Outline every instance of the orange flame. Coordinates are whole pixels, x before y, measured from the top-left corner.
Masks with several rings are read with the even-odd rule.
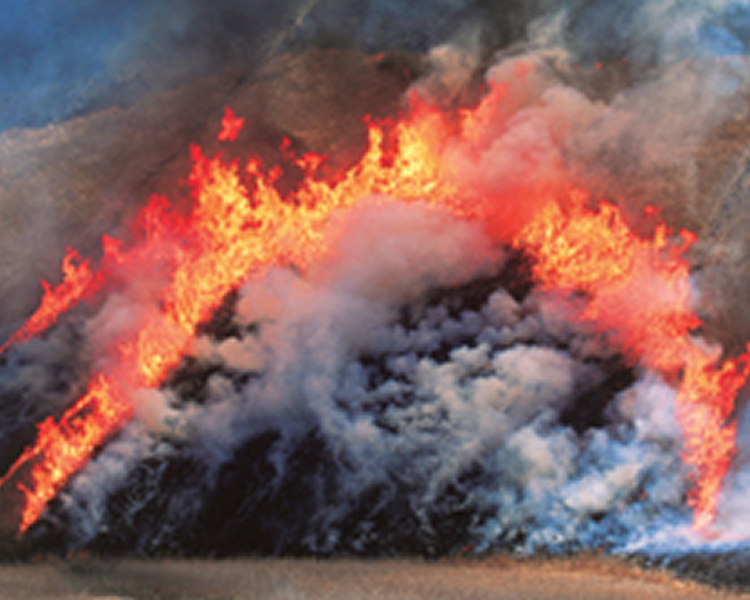
[[[55,323],[60,315],[68,310],[83,298],[94,293],[100,281],[92,272],[88,260],[82,261],[77,251],[68,248],[62,262],[63,281],[54,287],[42,279],[43,295],[40,306],[27,320],[21,328],[11,335],[9,339],[0,347],[0,355],[13,344],[26,342],[43,332]]]
[[[609,334],[630,357],[670,378],[677,378],[677,416],[684,433],[683,461],[690,467],[693,484],[688,500],[694,511],[694,527],[703,529],[711,523],[716,515],[719,492],[735,451],[736,425],[728,422],[733,410],[735,396],[748,378],[748,355],[719,364],[717,352],[690,335],[701,323],[691,308],[689,265],[681,256],[693,240],[693,235],[683,231],[683,246],[668,246],[666,228],[658,225],[653,239],[639,239],[626,225],[616,207],[603,202],[596,213],[584,208],[585,196],[573,193],[573,204],[567,215],[555,204],[550,204],[526,227],[515,241],[517,245],[533,249],[536,260],[535,273],[546,287],[585,291],[590,296],[581,316]]]
[[[216,138],[220,141],[226,141],[230,142],[235,141],[237,137],[243,128],[245,123],[245,119],[236,116],[232,108],[226,107],[224,116],[221,123],[221,129]]]
[[[15,474],[20,467],[33,461],[29,486],[19,485],[25,496],[25,503],[19,528],[23,534],[41,515],[49,501],[54,498],[67,481],[71,474],[79,470],[89,459],[94,450],[115,430],[129,419],[132,413],[132,406],[124,401],[111,382],[100,374],[92,379],[87,393],[65,412],[58,425],[51,417],[39,424],[35,445],[26,450],[0,482],[0,486]]]
[[[104,238],[103,274],[157,267],[164,282],[152,311],[104,353],[115,363],[111,375],[94,377],[87,393],[56,422],[49,418],[40,427],[35,444],[17,459],[0,486],[27,463],[34,462],[20,529],[22,533],[40,517],[46,505],[97,448],[132,416],[127,393],[133,386],[157,387],[178,363],[201,322],[208,318],[228,292],[275,264],[292,264],[303,270],[326,254],[326,227],[332,214],[366,197],[381,194],[407,201],[419,200],[444,206],[463,217],[482,220],[492,236],[514,234],[513,244],[535,256],[535,276],[544,287],[584,292],[588,300],[580,318],[607,332],[629,358],[677,383],[678,417],[684,431],[683,461],[690,467],[693,484],[689,499],[699,529],[710,523],[716,513],[718,493],[734,452],[735,425],[729,423],[735,396],[748,377],[747,357],[719,364],[717,353],[690,335],[700,322],[691,309],[689,267],[682,255],[692,239],[683,233],[684,244],[678,247],[660,225],[650,240],[635,236],[616,207],[603,202],[595,212],[586,208],[584,194],[574,191],[565,212],[552,198],[534,198],[532,211],[514,212],[508,199],[478,198],[476,191],[462,187],[441,161],[452,126],[455,139],[470,146],[480,143],[482,125],[507,91],[498,85],[474,111],[462,111],[451,126],[445,116],[412,97],[413,116],[405,121],[369,123],[369,148],[359,162],[331,184],[315,177],[324,157],[312,153],[293,160],[305,176],[292,198],[284,198],[274,185],[281,172],[279,167],[267,169],[255,158],[243,166],[207,157],[198,146],[191,148],[192,168],[189,180],[195,205],[187,219],[174,214],[166,199],[154,196],[138,218],[144,239],[127,250],[113,238]],[[22,341],[51,325],[58,315],[103,282],[104,275],[95,275],[72,253],[64,264],[65,282],[46,295],[38,312],[55,318],[34,316],[11,341]],[[227,108],[218,139],[235,140],[244,123]],[[53,311],[45,303],[48,296],[59,299]],[[386,139],[393,141],[393,151],[385,151]]]
[[[224,164],[218,157],[208,159],[198,146],[191,149],[193,166],[189,180],[196,205],[187,221],[172,213],[165,198],[153,197],[137,219],[145,240],[127,250],[114,238],[103,237],[104,261],[95,281],[104,280],[104,275],[152,262],[161,262],[167,282],[157,302],[162,309],[144,320],[128,340],[120,340],[106,353],[117,358],[116,379],[136,386],[157,387],[180,360],[199,323],[209,317],[225,295],[248,277],[274,264],[291,263],[303,268],[326,252],[324,229],[331,212],[352,205],[364,195],[386,194],[406,200],[436,198],[446,202],[452,189],[441,182],[437,155],[425,140],[429,124],[418,119],[412,124],[400,123],[392,126],[399,151],[386,163],[383,125],[369,124],[370,148],[360,162],[335,184],[315,180],[315,171],[324,158],[310,153],[296,160],[296,165],[308,175],[297,191],[295,202],[284,199],[273,185],[279,173],[276,169],[265,170],[258,160],[250,160],[244,170],[255,186],[251,193],[241,182],[239,163]],[[26,499],[20,530],[23,534],[39,517],[48,503],[102,441],[117,431],[132,413],[123,389],[113,390],[112,377],[95,379],[90,390],[61,417],[58,425],[51,417],[41,425],[34,445],[23,453],[0,482],[0,486],[33,460],[30,486],[20,486]],[[221,136],[228,136],[226,117]]]

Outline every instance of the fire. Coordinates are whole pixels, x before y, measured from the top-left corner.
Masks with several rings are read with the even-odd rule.
[[[535,271],[542,284],[550,288],[584,291],[589,297],[581,317],[611,335],[627,355],[644,366],[677,380],[677,416],[684,433],[683,460],[691,469],[693,483],[688,500],[694,511],[695,528],[703,529],[711,523],[716,515],[719,492],[735,451],[736,425],[730,421],[736,395],[748,378],[748,355],[720,364],[716,350],[705,345],[690,333],[702,323],[691,309],[689,265],[681,256],[695,238],[683,231],[684,244],[669,246],[667,229],[659,224],[652,239],[639,239],[629,228],[616,207],[603,202],[596,213],[585,208],[585,195],[574,192],[567,215],[555,204],[548,205],[521,233],[515,241],[517,245],[532,249],[536,260]]]
[[[67,481],[71,474],[76,472],[87,462],[94,451],[116,428],[126,422],[132,414],[132,407],[121,395],[114,385],[102,375],[94,375],[86,394],[67,410],[57,424],[51,416],[39,425],[35,445],[25,451],[1,481],[0,485],[13,476],[21,466],[32,463],[29,487],[19,483],[19,488],[24,492],[26,501],[22,514],[19,529],[22,534],[39,518],[49,501],[54,498]]]
[[[30,316],[22,327],[13,334],[0,348],[0,355],[12,345],[28,341],[54,324],[60,315],[68,310],[82,298],[93,294],[99,282],[98,278],[92,273],[88,259],[83,261],[77,251],[68,248],[62,262],[63,281],[54,287],[42,279],[43,296],[39,308]]]
[[[191,148],[193,165],[189,179],[194,201],[193,211],[186,220],[172,211],[166,198],[153,196],[136,221],[143,238],[129,249],[111,237],[103,237],[104,257],[98,273],[91,273],[87,262],[77,266],[75,253],[64,263],[66,280],[52,293],[57,309],[52,319],[33,316],[21,331],[29,333],[15,335],[7,344],[25,340],[51,326],[59,314],[98,289],[92,283],[101,284],[131,270],[159,271],[166,283],[155,303],[160,307],[143,320],[127,339],[120,340],[105,352],[116,364],[111,375],[95,377],[88,391],[56,422],[50,417],[40,426],[35,443],[18,458],[0,484],[4,484],[26,465],[33,463],[30,486],[18,485],[27,499],[20,526],[21,534],[38,519],[48,502],[58,493],[67,480],[83,466],[93,451],[132,416],[126,390],[142,387],[158,387],[182,357],[200,322],[208,318],[227,293],[252,276],[275,264],[293,264],[302,269],[326,253],[325,227],[332,212],[352,205],[365,195],[384,194],[408,200],[432,198],[446,203],[453,189],[442,183],[438,157],[426,140],[437,113],[425,114],[423,118],[391,126],[399,150],[389,161],[383,148],[386,124],[369,124],[370,151],[334,185],[314,178],[325,157],[309,154],[295,160],[295,166],[308,175],[293,200],[283,198],[273,184],[279,175],[278,169],[266,169],[258,160],[250,160],[243,169],[254,185],[252,190],[243,184],[238,161],[226,164],[217,157],[208,158],[198,146]],[[218,139],[235,139],[243,123],[227,110]],[[116,389],[112,381],[125,382]],[[48,301],[37,312],[47,311]]]
[[[221,123],[221,130],[217,137],[219,141],[226,141],[230,142],[235,141],[240,132],[244,127],[245,122],[244,118],[237,117],[232,109],[226,106],[224,116]]]
[[[678,416],[686,437],[683,453],[683,460],[697,469],[694,476],[695,485],[691,491],[689,502],[695,512],[695,528],[704,529],[713,521],[717,511],[719,495],[723,478],[729,469],[735,450],[736,424],[729,421],[733,412],[735,397],[748,378],[748,352],[738,359],[728,360],[722,365],[718,365],[714,357],[693,345],[686,362],[678,396]]]
[[[588,302],[580,317],[607,332],[633,362],[661,373],[678,387],[679,418],[685,434],[684,462],[692,469],[693,487],[689,497],[697,527],[705,527],[715,516],[718,492],[734,453],[735,427],[729,421],[735,396],[747,378],[747,358],[720,363],[716,352],[690,335],[700,322],[691,309],[689,266],[682,256],[691,239],[687,232],[678,246],[661,225],[650,240],[637,237],[628,226],[617,207],[602,202],[596,211],[587,208],[585,194],[573,191],[564,210],[554,199],[541,196],[532,200],[533,212],[514,217],[507,198],[481,198],[476,191],[461,186],[442,160],[448,143],[481,144],[482,124],[508,91],[496,86],[474,110],[463,110],[453,119],[413,97],[410,118],[369,124],[369,148],[360,160],[333,183],[319,179],[319,170],[326,158],[312,153],[293,158],[285,145],[286,158],[305,176],[290,199],[282,196],[275,186],[281,167],[267,168],[256,158],[242,164],[206,156],[200,147],[191,147],[192,169],[188,180],[194,205],[188,217],[175,213],[167,199],[154,195],[138,218],[139,239],[128,248],[113,238],[103,237],[104,257],[96,274],[71,250],[63,263],[64,281],[54,289],[46,285],[41,307],[3,347],[26,340],[50,327],[61,313],[128,272],[156,272],[160,287],[151,300],[151,310],[137,319],[131,331],[103,350],[109,369],[93,377],[87,392],[56,421],[50,418],[41,423],[35,443],[20,456],[1,482],[1,486],[27,465],[31,465],[30,483],[21,487],[27,499],[19,527],[22,534],[39,518],[46,506],[100,445],[133,416],[128,397],[138,387],[158,388],[184,355],[200,323],[206,320],[229,292],[274,265],[290,264],[303,271],[327,254],[326,229],[333,214],[369,196],[385,195],[407,202],[417,200],[447,207],[460,217],[480,220],[499,241],[521,247],[535,258],[535,276],[544,287],[585,293]],[[218,137],[220,141],[236,140],[245,122],[227,108]]]

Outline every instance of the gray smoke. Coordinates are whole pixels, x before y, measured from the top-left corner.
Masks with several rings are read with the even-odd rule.
[[[506,44],[523,35],[525,24],[540,11],[544,3],[508,1],[498,3],[467,0],[418,1],[406,3],[383,0],[352,2],[348,0],[300,0],[268,1],[220,0],[208,3],[201,0],[167,0],[156,3],[145,0],[115,1],[105,4],[84,0],[61,3],[51,0],[33,0],[23,6],[4,0],[0,5],[3,15],[0,33],[3,67],[0,73],[0,131],[18,127],[37,127],[89,113],[114,105],[125,106],[148,95],[231,67],[251,73],[280,52],[312,45],[326,47],[355,47],[369,54],[394,49],[421,53],[466,29],[485,30],[496,44]]]
[[[189,530],[205,516],[207,497],[221,506],[229,500],[217,493],[225,473],[243,460],[247,445],[272,430],[276,437],[261,460],[269,470],[264,488],[241,488],[250,507],[267,493],[281,502],[308,494],[306,516],[291,508],[298,523],[288,525],[294,535],[271,529],[275,540],[233,539],[205,532],[204,547],[225,553],[234,544],[280,552],[394,552],[409,550],[387,530],[406,518],[414,548],[421,552],[450,551],[471,541],[479,550],[504,547],[527,551],[620,546],[662,518],[690,519],[682,498],[687,485],[677,450],[681,435],[673,417],[674,390],[651,373],[617,395],[602,389],[613,370],[614,350],[599,335],[571,323],[576,308],[558,295],[536,292],[515,299],[501,284],[507,260],[491,248],[480,229],[434,208],[379,200],[342,215],[340,237],[334,237],[334,255],[306,278],[290,269],[277,269],[242,289],[235,309],[239,335],[219,340],[205,336],[196,340],[193,379],[203,382],[187,394],[177,385],[135,400],[140,421],[86,466],[60,498],[58,516],[67,524],[67,543],[77,547],[108,540],[152,553],[191,545]],[[608,400],[606,425],[580,429],[564,416],[585,396],[598,393]],[[264,506],[256,516],[224,504],[224,517],[241,531],[253,520],[279,518]],[[449,292],[484,277],[491,281],[477,307],[465,306],[464,293]],[[189,475],[166,489],[169,460],[189,456]],[[464,531],[443,532],[441,519],[454,519],[461,514]],[[300,468],[314,472],[313,481],[296,480]],[[142,484],[138,464],[155,469]],[[324,446],[325,469],[320,473],[320,443]],[[430,300],[430,289],[443,293]]]
[[[175,375],[161,388],[134,396],[137,418],[69,483],[35,531],[41,539],[60,536],[64,546],[151,552],[438,553],[505,548],[526,552],[603,548],[619,551],[711,544],[689,530],[690,512],[684,503],[690,476],[680,459],[681,432],[675,418],[675,390],[657,374],[624,362],[610,336],[576,320],[586,298],[535,289],[527,264],[501,243],[549,197],[563,198],[570,184],[619,204],[636,231],[649,230],[643,207],[657,204],[669,224],[694,228],[703,240],[692,252],[697,309],[707,318],[707,340],[733,348],[750,338],[743,291],[748,287],[743,187],[725,181],[742,181],[744,148],[720,147],[737,159],[728,166],[709,161],[730,127],[747,119],[748,60],[745,54],[750,8],[739,0],[693,4],[646,0],[619,7],[607,2],[574,2],[531,20],[545,2],[501,18],[494,3],[302,3],[287,8],[297,17],[278,47],[337,42],[341,30],[366,50],[396,47],[427,52],[427,73],[411,89],[441,105],[457,105],[477,98],[477,79],[505,92],[502,101],[486,110],[478,139],[448,141],[443,156],[446,167],[468,188],[503,208],[488,232],[437,208],[373,197],[331,219],[331,254],[304,272],[281,266],[244,285],[229,302],[226,329],[200,335]],[[13,351],[0,367],[1,397],[31,396],[31,407],[4,404],[8,417],[2,433],[9,461],[24,426],[74,398],[88,358],[70,359],[66,335],[81,335],[82,356],[96,355],[96,346],[122,326],[124,316],[157,308],[122,292],[50,335]],[[749,457],[748,417],[743,396],[739,406],[739,452],[722,496],[714,544],[743,537]],[[175,39],[190,39],[194,21],[172,22]],[[498,40],[519,42],[494,53]]]

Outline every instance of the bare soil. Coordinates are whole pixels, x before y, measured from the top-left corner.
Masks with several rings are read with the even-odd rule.
[[[578,557],[566,559],[526,559],[493,558],[427,562],[419,560],[307,560],[254,559],[208,560],[78,559],[67,561],[0,565],[0,599],[110,600],[141,599],[145,600],[316,599],[377,600],[381,599],[422,600],[539,599],[578,600],[601,599],[666,600],[750,598],[740,593],[711,589],[696,583],[680,581],[662,571],[645,571],[620,560],[600,557]]]

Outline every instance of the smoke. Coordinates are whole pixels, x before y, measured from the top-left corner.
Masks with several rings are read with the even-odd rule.
[[[690,512],[684,501],[691,477],[679,458],[683,435],[677,422],[674,383],[621,357],[616,332],[598,332],[579,318],[588,298],[535,288],[527,258],[505,244],[550,199],[562,202],[572,186],[619,205],[633,228],[646,233],[654,224],[643,217],[646,205],[658,205],[668,225],[696,230],[702,241],[692,250],[694,299],[707,324],[700,334],[732,351],[750,337],[744,299],[749,280],[743,214],[745,154],[734,128],[746,131],[748,75],[746,48],[750,10],[743,1],[696,4],[643,0],[626,6],[603,1],[566,3],[380,2],[221,3],[213,9],[199,2],[95,6],[86,2],[47,8],[12,58],[30,69],[28,110],[3,126],[34,125],[62,119],[193,79],[219,67],[258,64],[274,53],[314,45],[425,52],[425,74],[409,90],[437,105],[453,107],[482,101],[473,138],[447,141],[441,158],[455,179],[501,210],[487,228],[427,205],[377,196],[335,215],[328,224],[326,257],[303,271],[277,265],[240,288],[194,342],[189,355],[162,388],[134,394],[136,420],[101,450],[55,499],[32,536],[63,547],[142,552],[433,554],[508,549],[527,553],[600,548],[622,551],[709,544],[689,532]],[[132,273],[103,303],[74,313],[47,337],[15,349],[0,363],[1,463],[10,463],[43,415],[55,414],[79,394],[99,348],[154,309],[159,274]],[[744,494],[750,484],[748,413],[739,399],[739,451],[722,496],[716,529],[719,541],[746,537]],[[49,112],[49,97],[69,78],[86,84]],[[73,17],[83,30],[78,42],[57,41],[53,31]],[[610,298],[610,311],[624,314],[639,298]],[[644,279],[643,295],[662,293]],[[481,87],[502,92],[496,103]]]
[[[140,0],[102,4],[86,0],[61,3],[50,0],[36,0],[21,7],[10,1],[2,2],[3,23],[0,27],[0,46],[4,61],[0,85],[0,131],[18,127],[39,127],[114,105],[128,105],[148,95],[230,67],[251,73],[277,54],[290,48],[321,46],[356,47],[370,54],[390,49],[422,53],[469,27],[477,30],[483,20],[490,19],[485,27],[494,32],[502,21],[504,32],[495,43],[506,43],[523,35],[523,25],[540,7],[519,2],[487,3],[464,0],[421,1],[406,4],[389,0],[354,2],[347,0],[287,0],[283,2],[229,0],[207,3],[197,0],[169,0],[157,3]],[[502,19],[491,14],[502,9]]]
[[[279,31],[286,18],[298,8],[295,3],[254,2],[250,3],[223,0],[208,7],[199,1],[155,3],[145,1],[100,3],[84,0],[62,3],[47,0],[36,0],[23,6],[3,1],[3,21],[0,37],[4,66],[0,80],[0,101],[3,106],[0,129],[46,125],[113,105],[126,105],[157,91],[189,81],[235,62],[252,63],[261,47],[268,42],[265,30]]]
[[[343,215],[333,226],[331,257],[307,277],[281,267],[242,288],[235,307],[237,334],[224,339],[205,335],[196,342],[194,356],[165,389],[136,400],[140,420],[92,461],[60,497],[49,521],[64,529],[67,545],[141,551],[323,553],[447,552],[471,542],[481,548],[507,547],[529,552],[610,545],[632,521],[669,515],[687,519],[683,498],[686,483],[676,448],[681,436],[673,417],[674,390],[650,374],[619,394],[611,386],[611,377],[622,370],[605,339],[572,323],[566,299],[540,292],[510,294],[503,285],[523,276],[523,269],[493,247],[480,229],[435,208],[375,199]],[[576,404],[585,398],[600,402],[600,414],[576,416]],[[592,426],[606,415],[607,426]]]
[[[197,0],[110,2],[36,0],[21,7],[10,1],[0,3],[4,20],[0,26],[0,154],[1,158],[0,237],[3,309],[0,319],[0,335],[7,337],[34,308],[39,296],[39,278],[55,281],[66,245],[73,245],[87,255],[96,255],[102,233],[121,233],[124,222],[164,180],[171,193],[184,170],[187,145],[204,136],[207,125],[238,90],[252,96],[260,125],[255,145],[262,148],[269,131],[301,138],[300,129],[307,132],[308,111],[315,111],[306,100],[288,109],[267,89],[279,85],[285,97],[299,89],[289,81],[302,76],[285,74],[281,83],[274,69],[284,70],[285,57],[318,48],[344,48],[369,53],[387,51],[420,53],[459,34],[476,38],[477,25],[492,8],[470,1],[395,3],[387,1],[357,2],[288,0],[284,2],[229,0],[208,3]],[[509,2],[493,25],[512,15],[517,24],[496,41],[504,43],[522,36],[528,5]],[[342,106],[355,113],[349,122],[357,126],[367,110],[356,100]],[[321,91],[320,69],[319,65],[309,87]],[[330,141],[321,151],[341,154],[343,150]],[[400,73],[399,59],[381,69]],[[323,89],[320,97],[331,103],[329,91]],[[354,98],[378,95],[368,89]],[[316,69],[303,62],[299,70]]]
[[[569,318],[577,309],[558,296],[534,291],[511,295],[503,285],[524,276],[511,258],[495,251],[480,229],[433,208],[379,200],[353,209],[334,225],[332,257],[308,277],[280,268],[242,288],[235,307],[237,335],[222,339],[205,335],[196,342],[194,356],[165,389],[136,400],[139,419],[84,469],[60,497],[47,522],[63,529],[66,546],[149,552],[349,552],[379,554],[398,552],[444,553],[471,543],[482,549],[505,547],[528,552],[621,545],[624,531],[641,532],[647,522],[664,518],[688,519],[683,496],[687,484],[677,450],[681,435],[674,419],[674,389],[648,373],[619,394],[611,378],[624,371],[606,340]],[[586,401],[599,403],[599,414],[580,416],[575,406]]]

